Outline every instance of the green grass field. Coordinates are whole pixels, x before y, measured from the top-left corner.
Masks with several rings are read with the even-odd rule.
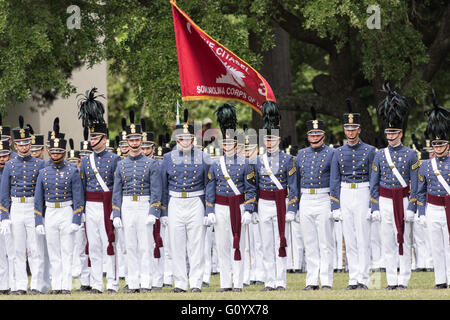
[[[317,300],[411,300],[446,300],[450,299],[450,289],[434,290],[434,272],[413,272],[408,289],[403,291],[388,291],[383,288],[387,287],[385,273],[371,273],[370,290],[357,290],[347,291],[348,273],[335,273],[333,290],[327,292],[322,290],[306,292],[301,290],[305,285],[306,273],[287,274],[287,291],[261,292],[262,286],[246,286],[241,293],[228,292],[223,294],[215,292],[219,287],[219,275],[211,276],[210,287],[203,287],[201,293],[170,293],[171,288],[164,288],[160,291],[154,291],[150,293],[128,294],[122,289],[125,283],[121,280],[121,287],[118,294],[99,294],[95,295],[87,293],[74,292],[70,295],[33,295],[18,296],[4,295],[0,296],[0,300],[178,300],[252,300],[306,300],[310,299]],[[78,279],[74,279],[74,290],[80,286]]]

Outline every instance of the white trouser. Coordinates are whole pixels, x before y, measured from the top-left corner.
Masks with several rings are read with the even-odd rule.
[[[244,275],[244,283],[248,283],[250,281],[258,281],[265,282],[265,273],[263,261],[262,239],[261,238],[260,223],[255,224],[251,223],[249,225],[248,232],[250,236],[250,240],[246,234],[246,253],[244,259],[245,268]],[[246,276],[247,272],[250,275]],[[251,258],[251,264],[249,263]],[[250,253],[247,251],[250,250]]]
[[[425,228],[419,223],[415,221],[412,226],[413,232],[413,253],[412,260],[413,262],[412,269],[422,268],[426,268],[426,264],[428,256],[426,241],[426,235],[427,229]]]
[[[10,289],[12,291],[16,291],[15,284],[14,261],[14,246],[13,239],[10,233],[6,235],[0,235],[0,290],[6,290]]]
[[[295,269],[299,270],[303,270],[304,269],[305,261],[305,251],[302,232],[300,223],[294,222],[292,225],[292,230],[294,239],[296,239],[294,242],[294,256],[295,260],[294,263]],[[297,245],[296,249],[295,245]]]
[[[202,281],[209,284],[210,280],[212,267],[212,248],[214,235],[213,228],[214,227],[210,226],[206,228],[205,238],[204,253],[205,257],[204,258],[204,269]]]
[[[333,265],[334,269],[343,269],[343,229],[342,222],[340,221],[334,221],[333,228],[333,233],[334,255],[334,260]]]
[[[379,206],[381,218],[381,239],[384,256],[384,260],[386,267],[387,284],[391,286],[400,285],[407,286],[411,275],[411,255],[410,251],[411,247],[411,223],[405,222],[404,232],[403,255],[399,255],[397,239],[397,231],[395,223],[393,208],[393,202],[391,198],[379,197]],[[406,211],[408,204],[408,198],[403,198],[404,214],[406,217]],[[397,268],[399,264],[400,270],[400,275],[397,274]]]
[[[74,243],[73,258],[74,264],[72,270],[72,275],[79,275],[80,279],[81,285],[86,286],[90,286],[90,269],[88,265],[88,256],[86,253],[86,245],[87,241],[85,224],[83,221],[79,230],[75,234],[74,239],[75,237]]]
[[[186,260],[187,252],[189,261],[189,284],[190,288],[201,288],[204,269],[204,254],[205,226],[203,225],[205,208],[200,197],[184,198],[179,198],[171,197],[168,206],[168,214],[169,238],[172,261],[171,268],[172,266],[173,278],[175,287],[185,290],[188,288],[188,278]]]
[[[169,228],[165,226],[163,230],[162,228],[161,236],[163,240],[164,250],[164,284],[167,284],[172,285],[173,280],[172,277],[172,261],[170,249],[169,232]]]
[[[154,265],[153,273],[152,286],[155,287],[162,287],[164,283],[165,258],[165,249],[167,246],[164,235],[167,228],[167,227],[162,224],[161,223],[160,230],[160,235],[162,239],[163,243],[163,247],[159,248],[160,256],[160,258],[155,258],[152,249],[151,256],[151,257],[153,261],[153,267]],[[154,242],[153,236],[153,233],[150,235],[153,239],[149,240]],[[152,231],[153,232],[153,228]]]
[[[426,218],[427,226],[431,241],[432,253],[434,267],[435,283],[438,284],[450,283],[450,252],[449,235],[445,210],[445,206],[439,206],[428,203],[426,209]]]
[[[270,200],[260,199],[258,203],[258,211],[260,222],[259,221],[262,241],[263,259],[263,263],[265,271],[265,286],[274,288],[280,286],[286,288],[286,257],[279,257],[280,239],[278,227],[276,204],[274,200]]]
[[[218,264],[218,256],[216,238],[215,234],[215,230],[213,227],[212,245],[212,249],[211,268],[211,272],[214,273],[218,272],[219,269]]]
[[[431,237],[428,227],[427,225],[424,229],[426,249],[426,268],[433,268],[432,248]]]
[[[370,225],[370,247],[371,263],[371,267],[374,268],[380,268],[385,267],[385,265],[383,259],[384,256],[382,252],[381,241],[381,223],[378,221],[371,221]]]
[[[215,204],[215,213],[216,217],[215,234],[217,246],[219,267],[220,271],[220,288],[243,288],[244,264],[243,256],[245,252],[246,241],[246,226],[242,225],[241,229],[239,245],[241,254],[241,261],[234,260],[233,237],[230,215],[230,211],[229,206],[217,204]],[[240,205],[242,215],[245,210],[244,205]]]
[[[287,255],[287,270],[294,270],[301,269],[302,257],[300,257],[300,252],[299,247],[302,247],[302,241],[301,237],[300,224],[294,221],[290,223],[286,222],[285,230],[287,243],[286,251]]]
[[[51,268],[51,284],[52,290],[72,290],[72,264],[73,256],[74,234],[70,233],[70,228],[73,216],[73,210],[71,206],[67,206],[62,208],[46,208],[45,227],[48,251]]]
[[[371,227],[370,222],[366,219],[369,209],[370,191],[368,187],[353,189],[341,188],[340,201],[341,208],[343,233],[345,240],[346,256],[348,264],[349,280],[348,285],[354,285],[358,283],[367,285],[369,281],[370,267],[370,237]]]
[[[300,223],[304,241],[306,265],[307,272],[306,279],[306,285],[318,285],[319,277],[322,286],[332,286],[333,282],[333,220],[330,219],[331,211],[330,199],[328,193],[322,194],[302,194],[300,204]]]
[[[27,255],[31,273],[31,277],[30,288],[40,291],[45,292],[44,275],[44,248],[45,236],[38,237],[35,230],[34,207],[34,203],[21,203],[11,202],[11,210],[12,236],[14,241],[15,255],[15,263],[14,267],[16,278],[16,289],[26,291],[28,286],[28,277],[26,269],[26,263]]]
[[[115,265],[115,255],[111,256],[107,255],[108,240],[104,221],[103,202],[97,202],[87,201],[85,209],[86,215],[86,231],[89,244],[89,258],[91,262],[91,276],[90,280],[92,289],[96,289],[103,292],[104,287],[103,280],[103,272],[104,260],[106,260],[105,264],[105,268],[107,283],[107,289],[111,289],[117,291],[119,286],[119,278],[116,272]]]
[[[116,260],[118,276],[127,278],[128,269],[127,262],[125,247],[125,238],[123,230],[119,229],[117,230],[116,231],[116,238],[117,236],[116,244],[117,242],[116,249]],[[126,281],[128,284],[127,280]]]
[[[151,289],[152,285],[153,259],[153,250],[155,245],[152,234],[153,227],[146,224],[149,212],[150,204],[147,202],[132,201],[129,197],[124,197],[122,204],[122,218],[125,238],[127,266],[128,266],[127,282],[130,289],[135,289],[144,288]]]

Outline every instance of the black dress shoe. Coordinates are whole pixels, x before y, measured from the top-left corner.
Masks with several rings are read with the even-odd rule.
[[[139,289],[129,289],[125,292],[128,294],[132,294],[139,293]]]
[[[386,290],[396,290],[397,288],[397,286],[395,285],[390,286],[392,285],[388,285],[386,288]]]
[[[252,280],[251,282],[250,280],[250,285],[255,285],[256,283],[256,281]]]
[[[436,286],[433,288],[438,289],[445,289],[447,288],[447,284],[445,283],[441,284],[434,285]]]
[[[285,287],[281,286],[277,286],[276,289],[278,291],[285,291],[286,290]]]
[[[221,293],[224,292],[228,292],[232,291],[232,288],[221,288],[216,291],[217,292]]]
[[[358,283],[357,285],[357,289],[360,290],[368,290],[368,287],[365,285],[361,283]]]
[[[315,290],[319,290],[319,286],[317,285],[309,285],[302,289],[302,290],[306,291]]]
[[[29,294],[32,295],[40,295],[41,293],[39,290],[33,289],[31,290],[30,290]]]
[[[52,295],[54,295],[61,294],[61,290],[51,290],[50,293]]]
[[[78,289],[75,291],[79,292],[86,291],[90,291],[92,289],[91,286],[87,286],[83,285]]]
[[[156,287],[154,286],[150,289],[154,291],[158,291],[162,290],[162,287]]]
[[[264,285],[264,282],[262,281],[257,281],[259,280],[255,281],[255,284],[253,285]]]
[[[170,284],[165,283],[164,285],[163,283],[163,287],[166,288],[170,288],[173,286]]]
[[[107,294],[113,294],[117,293],[117,291],[112,289],[107,289]]]
[[[69,290],[61,290],[61,292],[59,293],[64,294],[71,294],[71,291]]]
[[[407,288],[407,286],[402,285],[398,285],[397,288],[397,290],[406,290]]]
[[[273,291],[276,289],[272,287],[265,287],[261,290],[264,291]]]
[[[233,292],[242,292],[242,288],[235,288],[234,287]]]
[[[202,282],[202,287],[209,287],[210,286],[209,283],[205,282]]]
[[[187,291],[176,287],[170,291],[173,293],[183,293]]]
[[[433,272],[434,270],[434,268],[426,268],[426,272]]]
[[[142,293],[150,293],[152,290],[153,289],[145,288],[141,288],[140,291]]]
[[[292,269],[287,269],[286,272],[289,273],[294,273],[294,270]]]
[[[327,291],[332,289],[331,286],[322,286],[321,288],[322,290],[326,290]]]
[[[92,294],[102,294],[102,291],[101,291],[97,289],[91,289],[90,292]]]
[[[347,290],[356,290],[358,286],[356,285],[348,285],[346,289]]]
[[[248,287],[250,285],[247,283],[243,283],[243,287]]]
[[[194,293],[200,293],[201,291],[201,289],[199,288],[191,288],[191,292]]]
[[[380,272],[386,272],[386,268],[380,268]]]
[[[3,295],[9,295],[10,294],[10,290],[8,289],[6,290],[0,290],[0,294]]]
[[[124,289],[125,291],[129,289],[128,285],[127,284],[123,287],[123,291]]]
[[[10,293],[13,295],[25,295],[28,293],[24,290],[17,290]]]

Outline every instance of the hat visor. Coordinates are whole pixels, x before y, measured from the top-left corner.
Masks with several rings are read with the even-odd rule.
[[[386,128],[384,131],[385,134],[392,134],[399,133],[403,130],[399,128]]]
[[[0,156],[5,156],[11,154],[11,151],[9,150],[0,150]]]
[[[182,134],[177,134],[176,137],[178,140],[189,140],[194,138],[194,135],[190,133],[180,133]]]
[[[142,143],[142,147],[151,147],[155,145],[154,142],[148,141],[143,141]]]
[[[307,133],[307,135],[324,135],[325,133],[326,132],[322,130],[318,130],[316,129],[314,130],[309,130]]]
[[[277,140],[281,137],[277,135],[275,135],[269,134],[271,135],[266,135],[264,136],[264,140],[275,141],[273,140]]]
[[[1,136],[0,141],[7,141],[11,139],[11,137],[10,136],[2,135]]]
[[[132,140],[142,140],[142,135],[140,134],[129,134],[131,135],[127,135],[127,141]]]
[[[42,145],[32,145],[30,149],[32,150],[30,151],[38,151],[42,150],[44,146]]]
[[[14,142],[18,145],[24,145],[31,144],[31,139],[22,139],[20,140],[14,140]]]
[[[49,153],[59,154],[60,153],[65,153],[66,151],[65,149],[59,148],[49,148]]]
[[[358,124],[344,124],[344,130],[356,130],[361,127],[360,126],[359,124]]]
[[[104,136],[106,135],[105,133],[97,132],[91,132],[90,134],[90,138],[95,138],[100,136]]]
[[[447,140],[435,140],[431,141],[432,148],[433,147],[438,147],[447,145],[450,142]]]

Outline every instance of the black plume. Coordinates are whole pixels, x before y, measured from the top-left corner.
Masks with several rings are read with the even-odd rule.
[[[348,111],[348,113],[352,113],[352,104],[350,98],[347,98],[346,100]]]
[[[105,109],[102,102],[96,99],[100,97],[105,98],[104,94],[96,95],[97,89],[95,87],[90,90],[86,90],[85,94],[79,94],[75,97],[80,97],[77,102],[79,109],[78,115],[78,119],[82,118],[82,123],[83,127],[90,127],[94,123],[105,123],[103,116]]]
[[[183,113],[184,119],[183,117],[183,122],[186,123],[188,122],[188,110],[186,109],[184,109],[184,115]]]
[[[243,130],[244,132],[248,130],[248,126],[245,122],[243,125]]]
[[[389,82],[385,82],[382,87],[383,92],[387,93],[386,97],[379,104],[377,108],[378,114],[384,119],[386,123],[397,124],[401,124],[409,109],[409,104],[406,98],[390,88]]]
[[[312,120],[316,120],[317,116],[317,114],[315,109],[312,105],[310,109],[311,110]]]
[[[27,125],[29,129],[30,134],[33,135],[34,135],[34,131],[31,125],[29,124],[27,124]]]
[[[72,138],[70,138],[69,141],[69,145],[71,150],[74,150],[74,142]]]
[[[116,145],[119,146],[120,140],[120,135],[117,135],[115,138]]]
[[[59,129],[59,117],[57,117],[54,119],[53,126],[53,131],[57,132],[56,131],[57,126]]]
[[[170,137],[169,133],[166,133],[165,136],[164,142],[167,143],[171,142],[170,141]]]
[[[414,133],[411,136],[413,144],[417,150],[420,150],[420,145],[417,138]]]
[[[237,121],[235,109],[236,109],[235,106],[227,103],[226,103],[222,105],[214,112],[216,114],[218,122],[222,132],[224,138],[227,130],[228,129],[236,130]]]
[[[19,118],[19,127],[22,128],[23,128],[24,124],[24,120],[23,116],[20,115]]]
[[[88,141],[89,135],[89,131],[88,127],[84,127],[83,134],[85,142],[86,141]]]
[[[449,115],[449,111],[445,108],[437,104],[435,95],[434,90],[432,90],[433,96],[433,108],[425,112],[428,116],[428,122],[426,132],[434,138],[436,138],[444,140],[448,140],[449,123],[450,119]]]
[[[0,127],[2,124],[2,116],[0,112]]]
[[[121,119],[122,130],[125,131],[126,131],[126,119],[124,118]]]
[[[158,145],[161,146],[163,145],[164,141],[164,135],[160,134],[159,133],[158,140]]]
[[[263,128],[266,129],[279,129],[279,127],[281,116],[279,112],[278,106],[275,102],[269,101],[265,101],[262,106],[262,116],[264,124]]]
[[[142,132],[146,132],[146,126],[145,119],[142,118],[140,119]]]
[[[135,115],[134,110],[130,110],[129,112],[130,124],[134,124],[134,119]]]

